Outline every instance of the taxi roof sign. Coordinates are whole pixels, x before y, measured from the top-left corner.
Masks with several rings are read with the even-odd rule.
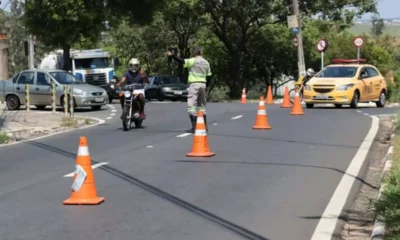
[[[366,61],[366,59],[332,59],[332,63],[340,64],[344,64],[349,63],[347,64],[356,63],[365,63]]]

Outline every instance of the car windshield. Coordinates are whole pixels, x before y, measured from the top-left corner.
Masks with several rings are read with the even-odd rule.
[[[355,76],[358,68],[357,67],[349,66],[328,66],[315,76],[315,77],[320,78],[351,78]]]
[[[75,69],[79,70],[84,69],[89,69],[104,68],[108,68],[112,67],[112,64],[109,58],[91,58],[89,59],[75,59]]]
[[[85,84],[80,80],[78,79],[73,75],[67,72],[50,72],[50,75],[54,78],[55,78],[58,83],[63,84]]]
[[[179,84],[180,82],[180,81],[179,77],[169,76],[167,77],[162,77],[161,80],[163,83],[164,84]]]

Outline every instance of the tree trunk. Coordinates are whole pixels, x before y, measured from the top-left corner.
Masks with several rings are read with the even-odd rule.
[[[62,68],[63,70],[68,71],[72,70],[70,55],[70,45],[66,44],[63,47],[63,58],[64,64]]]
[[[228,78],[227,83],[230,90],[229,93],[229,97],[232,99],[236,99],[241,97],[241,91],[244,86],[243,80],[241,72],[241,64],[239,54],[235,53],[234,52],[231,56],[230,63],[229,61]]]

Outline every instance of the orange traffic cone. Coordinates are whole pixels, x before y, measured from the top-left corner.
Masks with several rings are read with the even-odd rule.
[[[267,94],[266,99],[266,104],[274,104],[273,96],[272,91],[272,87],[270,86],[269,85]]]
[[[303,110],[301,104],[299,93],[299,91],[300,90],[296,89],[295,98],[294,97],[294,102],[291,113],[289,114],[294,115],[304,115]]]
[[[208,157],[215,156],[215,153],[211,152],[209,147],[207,133],[202,110],[201,112],[200,110],[197,115],[197,121],[193,141],[192,151],[191,152],[186,154],[186,156],[191,157]]]
[[[271,127],[268,122],[268,119],[265,106],[264,99],[261,95],[259,102],[259,104],[256,119],[255,124],[252,129],[261,130],[271,129]]]
[[[104,197],[98,197],[96,189],[95,184],[94,176],[91,163],[91,158],[89,152],[88,145],[86,137],[80,137],[79,146],[78,152],[76,160],[76,170],[74,176],[74,183],[73,181],[71,196],[62,203],[65,205],[98,205],[104,201]]]
[[[282,105],[281,103],[281,108],[289,108],[293,107],[291,105],[289,93],[288,87],[286,85],[283,99]]]
[[[243,87],[241,99],[241,103],[244,104],[247,102],[246,95],[246,89],[244,88]]]

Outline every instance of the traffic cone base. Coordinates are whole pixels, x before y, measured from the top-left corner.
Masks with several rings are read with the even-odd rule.
[[[203,112],[199,111],[197,115],[196,129],[194,134],[192,150],[191,152],[186,154],[187,157],[208,157],[215,156],[215,153],[210,151],[207,134],[203,114]]]
[[[103,202],[104,202],[105,198],[103,197],[95,197],[97,198],[85,199],[77,199],[69,198],[62,202],[66,205],[97,205]]]
[[[86,174],[79,177],[84,178],[79,188],[73,185],[70,198],[63,201],[63,205],[97,205],[103,202],[106,199],[103,197],[98,197],[96,189],[94,176],[92,167],[91,162],[91,158],[89,153],[87,141],[86,137],[80,137],[79,147],[77,156],[76,161],[76,170],[73,178],[75,182],[79,174]],[[76,191],[74,190],[76,187]]]
[[[264,99],[263,97],[260,97],[257,113],[255,124],[253,127],[254,130],[268,130],[273,128],[268,124],[268,119],[265,106]]]

